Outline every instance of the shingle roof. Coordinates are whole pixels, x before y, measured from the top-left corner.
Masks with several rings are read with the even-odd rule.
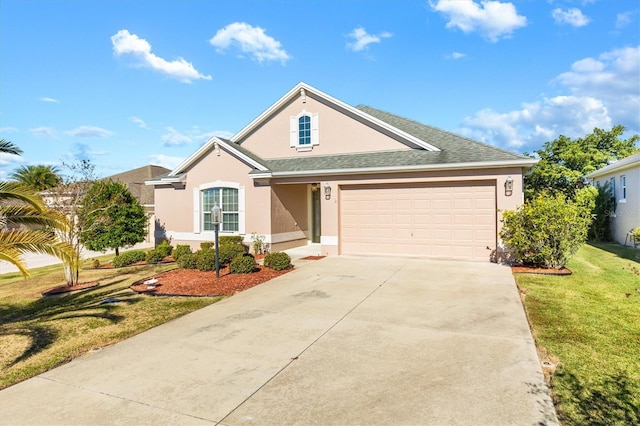
[[[148,165],[139,168],[127,171],[106,177],[105,180],[109,180],[108,179],[126,184],[132,195],[138,199],[141,204],[146,205],[150,205],[154,204],[154,187],[145,185],[145,181],[168,173],[170,170],[160,166]]]
[[[364,172],[368,169],[382,170],[406,169],[451,168],[472,163],[476,166],[502,164],[518,164],[525,166],[533,164],[535,160],[499,148],[429,126],[370,107],[358,106],[358,109],[438,148],[442,151],[429,151],[420,149],[321,156],[264,160],[243,149],[243,151],[254,156],[258,162],[264,165],[275,175],[325,171],[353,171]],[[253,175],[265,173],[254,169]]]

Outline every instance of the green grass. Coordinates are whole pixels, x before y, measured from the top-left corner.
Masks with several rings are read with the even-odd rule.
[[[128,288],[134,282],[176,266],[168,265],[155,265],[101,270],[83,269],[80,274],[80,282],[99,280],[100,285],[91,289],[56,296],[42,297],[41,292],[65,283],[62,265],[32,269],[30,279],[25,279],[19,274],[4,274],[0,276],[0,390],[67,362],[91,350],[112,344],[168,321],[218,301],[221,298],[153,297],[136,294]],[[117,303],[100,303],[108,299],[119,299]],[[91,266],[91,261],[85,261],[85,267]],[[105,255],[101,261],[109,257]]]
[[[560,420],[564,425],[640,425],[640,251],[612,244],[584,245],[567,266],[574,274],[567,276],[551,276],[527,274],[515,274],[518,285],[525,294],[525,306],[539,351],[558,363],[555,373],[550,377],[550,385]]]

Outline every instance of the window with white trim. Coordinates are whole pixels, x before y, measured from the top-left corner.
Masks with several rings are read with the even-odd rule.
[[[211,211],[214,205],[220,206],[222,210],[222,221],[220,229],[223,232],[239,232],[239,216],[238,189],[234,188],[209,188],[202,191],[202,209],[203,231],[209,231],[214,230],[214,225],[212,222],[212,215]]]
[[[313,146],[319,145],[319,138],[318,113],[310,113],[305,110],[303,110],[299,115],[290,117],[290,146],[298,151],[309,151],[313,149]]]
[[[616,181],[614,177],[610,178],[610,187],[611,195],[614,201],[617,199],[616,196]]]
[[[627,176],[623,175],[620,177],[621,189],[621,196],[620,201],[626,201],[626,194],[627,190],[626,183],[626,177]]]

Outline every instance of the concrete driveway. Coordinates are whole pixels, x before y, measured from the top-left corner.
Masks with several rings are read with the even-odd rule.
[[[112,346],[90,354],[0,392],[0,424],[278,424],[325,425],[422,424],[527,425],[558,424],[511,271],[507,267],[491,264],[393,258],[368,258],[337,256],[315,261],[297,261],[298,270]]]

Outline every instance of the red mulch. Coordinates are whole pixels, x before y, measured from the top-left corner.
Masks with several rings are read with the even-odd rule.
[[[303,257],[302,260],[318,260],[323,258],[326,256],[305,256],[307,257]]]
[[[533,274],[554,275],[558,275],[562,276],[571,275],[572,271],[566,268],[557,269],[537,267],[532,267],[517,265],[519,266],[512,266],[512,273],[529,273]]]
[[[82,290],[98,286],[100,282],[96,281],[91,282],[79,283],[73,286],[64,285],[52,288],[41,293],[43,296],[47,296],[64,293],[75,291]]]
[[[220,278],[217,280],[215,271],[204,272],[190,269],[177,269],[157,274],[134,283],[130,288],[137,292],[152,295],[197,296],[209,296],[230,295],[247,289],[289,272],[291,269],[277,271],[258,265],[258,271],[250,274],[230,274],[227,266],[220,269]],[[154,278],[158,280],[154,288],[149,288],[144,282]]]

